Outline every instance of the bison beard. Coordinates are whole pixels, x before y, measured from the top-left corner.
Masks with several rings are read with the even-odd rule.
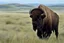
[[[43,24],[40,22],[43,21],[41,17],[39,17],[36,22],[37,24],[36,24],[36,28],[37,28],[37,35],[39,38],[49,38],[51,34],[51,30],[50,29],[48,29],[49,28],[49,26],[47,26],[47,24]],[[33,25],[35,25],[35,23]],[[35,27],[35,26],[34,27]],[[48,28],[47,28],[48,27]],[[48,30],[47,29],[48,29]]]
[[[39,7],[34,9],[30,11],[30,17],[32,18],[33,30],[36,31],[37,29],[37,36],[42,39],[43,38],[49,38],[51,35],[52,31],[55,31],[56,38],[58,38],[58,28],[59,20],[59,16],[54,12],[47,7],[43,5],[39,5]]]

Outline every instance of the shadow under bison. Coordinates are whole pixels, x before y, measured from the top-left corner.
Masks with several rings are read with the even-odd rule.
[[[39,5],[38,8],[35,8],[30,11],[30,17],[32,18],[33,30],[36,31],[37,29],[37,36],[42,39],[43,38],[49,38],[53,30],[53,33],[55,31],[56,38],[58,38],[58,28],[59,20],[59,16],[57,14],[47,7],[43,5]]]

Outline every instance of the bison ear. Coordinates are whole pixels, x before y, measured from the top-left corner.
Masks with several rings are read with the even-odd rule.
[[[30,10],[29,13],[31,18],[32,18],[32,14],[33,10]]]
[[[47,16],[45,14],[41,14],[41,18],[45,18]]]

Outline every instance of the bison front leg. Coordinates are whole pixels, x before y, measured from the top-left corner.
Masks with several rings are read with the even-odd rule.
[[[37,35],[41,40],[42,38],[42,34],[38,29],[37,31]]]
[[[58,24],[56,25],[54,25],[54,29],[56,37],[57,39],[58,37]]]

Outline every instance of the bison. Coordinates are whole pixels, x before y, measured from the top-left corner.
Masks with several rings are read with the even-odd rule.
[[[30,12],[30,16],[32,19],[33,30],[36,31],[37,29],[37,36],[42,39],[43,38],[49,38],[51,35],[52,31],[55,32],[56,38],[58,38],[58,29],[59,19],[59,15],[58,17],[57,13],[54,12],[50,9],[44,5],[39,5],[38,7],[31,10]]]

